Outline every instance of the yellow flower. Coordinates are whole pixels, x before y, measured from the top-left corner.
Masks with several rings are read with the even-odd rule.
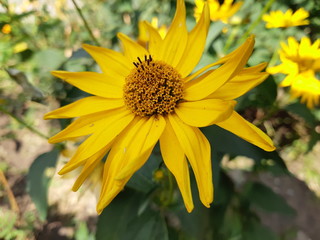
[[[166,36],[163,40],[157,30],[145,21],[149,33],[148,48],[143,47],[122,33],[117,34],[123,46],[123,53],[104,48],[83,44],[84,49],[95,59],[103,73],[54,71],[53,75],[93,95],[82,99],[46,114],[45,119],[78,117],[73,123],[50,139],[51,144],[81,136],[88,136],[68,163],[60,170],[59,174],[64,174],[83,165],[79,178],[87,177],[104,156],[108,153],[104,168],[100,198],[97,207],[98,214],[107,206],[124,187],[134,173],[143,166],[149,157],[155,145],[159,141],[164,163],[174,176],[180,189],[187,210],[191,212],[194,207],[191,192],[189,174],[189,163],[195,175],[201,201],[208,208],[213,200],[213,191],[210,144],[199,128],[215,124],[268,151],[275,149],[270,138],[259,129],[244,119],[234,111],[235,99],[262,82],[269,74],[260,71],[267,65],[263,63],[253,67],[245,68],[246,63],[253,50],[254,36],[250,37],[244,44],[230,54],[190,75],[199,61],[203,52],[210,22],[208,6],[206,4],[200,19],[192,31],[188,32],[186,25],[186,11],[184,1],[178,0],[175,16]],[[75,183],[74,189],[78,188],[82,181]]]
[[[262,18],[266,23],[266,27],[269,28],[276,28],[287,27],[305,25],[309,25],[309,21],[305,18],[309,17],[309,13],[305,10],[303,8],[299,8],[295,13],[290,9],[288,9],[284,14],[283,12],[279,10],[275,11],[271,11],[269,15],[268,14],[264,14]]]
[[[217,0],[208,0],[207,2],[209,6],[210,12],[210,17],[211,21],[216,21],[220,20],[225,23],[228,23],[230,17],[231,17],[239,10],[243,3],[243,1],[239,1],[239,2],[233,4],[233,0],[225,0],[221,6],[220,2]],[[194,17],[196,18],[197,22],[200,18],[205,2],[204,0],[195,0],[196,8],[195,6],[194,13]]]
[[[139,29],[138,43],[143,46],[146,47],[146,45],[149,39],[148,35],[149,35],[148,31],[148,27],[146,25],[144,21],[140,21],[138,25]],[[159,26],[157,17],[153,17],[151,22],[151,26],[155,28],[158,32],[161,38],[164,39],[168,30],[167,27],[168,26],[163,25]]]
[[[281,44],[282,49],[279,50],[280,58],[282,62],[280,65],[273,67],[267,68],[268,72],[273,74],[278,73],[282,73],[287,75],[280,85],[280,86],[285,87],[291,86],[291,92],[292,96],[297,97],[301,97],[301,102],[306,103],[308,108],[313,108],[314,106],[319,104],[320,88],[320,83],[319,79],[317,79],[315,74],[320,71],[320,38],[311,45],[310,39],[306,37],[302,37],[300,44],[292,37],[288,37],[288,46],[283,41]]]
[[[3,25],[3,26],[1,30],[3,34],[9,34],[11,31],[12,30],[11,25],[7,24]]]

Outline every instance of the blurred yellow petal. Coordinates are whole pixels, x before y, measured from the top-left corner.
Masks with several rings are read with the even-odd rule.
[[[309,13],[305,10],[303,8],[299,8],[295,13],[290,9],[288,9],[284,14],[283,12],[279,10],[275,11],[272,11],[268,14],[264,14],[262,18],[266,23],[266,27],[269,28],[278,28],[295,26],[308,25],[309,21],[305,18],[309,17]]]
[[[281,48],[279,52],[280,56],[281,64],[276,66],[270,67],[266,70],[272,74],[281,73],[286,75],[283,81],[279,85],[282,87],[291,87],[291,96],[295,98],[301,97],[301,102],[306,104],[308,108],[313,108],[319,103],[320,91],[320,81],[317,77],[317,74],[320,70],[320,39],[316,40],[313,45],[308,37],[302,37],[299,43],[294,37],[289,37],[287,41],[289,43],[281,42]]]

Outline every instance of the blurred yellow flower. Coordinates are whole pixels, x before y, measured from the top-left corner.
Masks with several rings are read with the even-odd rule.
[[[275,149],[270,138],[259,129],[247,121],[234,111],[235,99],[242,95],[263,81],[269,75],[262,71],[267,64],[244,68],[253,50],[254,37],[252,36],[236,50],[217,61],[191,74],[202,56],[210,22],[208,5],[205,4],[203,13],[195,27],[189,33],[186,24],[186,11],[184,1],[178,0],[174,19],[164,39],[160,35],[157,29],[144,22],[148,31],[148,44],[145,48],[122,33],[117,34],[123,46],[123,54],[109,49],[84,44],[83,48],[92,56],[101,68],[103,73],[54,71],[53,75],[93,95],[82,99],[46,114],[44,119],[67,118],[78,117],[72,124],[48,140],[51,144],[81,136],[88,136],[68,163],[60,170],[59,174],[65,174],[83,165],[82,171],[73,189],[76,190],[102,160],[107,153],[108,155],[104,165],[100,197],[97,207],[98,214],[116,197],[136,171],[141,168],[148,159],[155,145],[159,141],[164,163],[174,176],[181,192],[187,211],[191,212],[194,207],[190,184],[189,163],[195,175],[201,202],[208,208],[213,200],[213,191],[210,143],[199,128],[215,124],[267,151],[271,151]]]
[[[271,11],[270,14],[264,14],[262,18],[266,23],[266,27],[269,28],[276,28],[287,27],[305,25],[309,25],[309,21],[305,18],[309,17],[309,13],[305,10],[301,8],[294,12],[290,9],[288,9],[284,14],[283,12],[279,10],[275,11]]]
[[[267,71],[272,74],[282,73],[287,75],[283,81],[281,82],[280,86],[285,87],[291,86],[291,93],[293,97],[301,97],[301,102],[306,103],[308,108],[313,108],[314,106],[319,104],[320,90],[320,80],[316,78],[316,73],[320,71],[320,39],[316,40],[312,45],[309,38],[305,37],[302,38],[300,44],[293,37],[289,37],[287,46],[283,41],[281,44],[282,49],[279,50],[280,58],[282,62],[280,65],[268,68]]]
[[[147,28],[146,22],[142,21],[139,21],[138,28],[139,26],[139,30],[138,43],[145,47],[149,39],[148,26]],[[151,26],[157,30],[161,38],[164,39],[168,30],[167,26],[165,25],[163,25],[159,26],[158,19],[157,17],[153,17],[151,22]]]
[[[159,182],[160,181],[164,178],[165,174],[164,176],[164,171],[160,169],[156,170],[153,174],[153,177],[155,181]]]
[[[233,0],[224,0],[222,5],[218,0],[210,0],[206,1],[202,0],[195,0],[196,8],[195,6],[194,13],[194,17],[196,18],[197,22],[200,18],[204,4],[207,2],[209,6],[210,12],[210,17],[211,21],[216,21],[220,20],[225,23],[229,23],[229,18],[231,17],[239,10],[243,3],[243,1],[240,1],[233,4]]]
[[[11,25],[7,24],[3,25],[3,26],[1,30],[3,34],[7,34],[11,33],[12,30]]]

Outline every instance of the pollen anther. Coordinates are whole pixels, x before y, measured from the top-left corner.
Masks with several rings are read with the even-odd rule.
[[[124,99],[127,106],[132,112],[139,116],[165,115],[173,112],[179,102],[183,96],[183,83],[181,79],[181,75],[171,66],[161,61],[157,61],[152,59],[151,55],[144,57],[144,62],[138,57],[138,62],[133,63],[135,67],[126,78],[126,82],[124,86]]]

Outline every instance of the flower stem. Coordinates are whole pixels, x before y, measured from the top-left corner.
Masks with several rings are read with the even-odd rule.
[[[244,40],[248,38],[254,28],[258,25],[261,20],[262,16],[268,11],[275,0],[269,0],[259,15],[255,21],[251,23],[247,30],[243,35],[238,41],[237,44],[239,44],[243,42]]]
[[[163,204],[165,206],[169,206],[171,203],[173,198],[174,188],[174,184],[173,177],[172,173],[168,170],[167,172],[168,176],[168,187],[166,199]]]
[[[224,48],[224,53],[228,53],[227,52],[234,41],[235,38],[237,33],[238,33],[239,28],[239,24],[237,27],[233,28],[233,29],[228,38],[226,42],[226,44]]]
[[[20,211],[18,205],[9,185],[4,174],[0,168],[0,182],[4,187],[4,188],[7,193],[7,197],[8,195],[9,202],[13,211],[17,213],[21,212]]]
[[[8,115],[14,119],[22,125],[29,129],[29,130],[43,138],[47,139],[50,137],[48,137],[30,125],[25,122],[24,120],[19,118],[5,109],[1,107],[0,106],[0,111]]]
[[[96,37],[94,36],[92,31],[82,12],[75,0],[72,0],[73,3],[77,11],[85,26],[85,27],[87,30],[92,39],[95,43],[96,45],[100,46],[100,44]]]

